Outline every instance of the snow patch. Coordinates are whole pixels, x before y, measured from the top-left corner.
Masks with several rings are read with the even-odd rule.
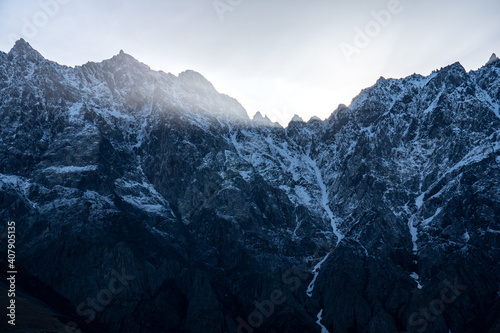
[[[11,175],[0,174],[0,188],[3,187],[4,183],[5,185],[18,186],[21,182],[25,183],[24,182],[21,178],[17,176]]]
[[[316,323],[321,327],[321,333],[329,333],[329,332],[326,328],[321,322],[321,321],[323,318],[323,309],[321,309],[319,313],[317,315],[317,319]]]
[[[134,118],[131,116],[127,114],[122,113],[118,111],[114,108],[109,108],[111,109],[104,109],[100,110],[101,112],[102,113],[106,115],[111,116],[118,119],[122,119],[130,121],[134,121]]]
[[[93,171],[97,170],[98,165],[90,165],[86,166],[72,166],[56,167],[54,166],[46,168],[41,171],[45,172],[66,173],[75,173]]]
[[[414,216],[412,216],[409,218],[408,225],[412,239],[413,247],[413,253],[416,254],[418,250],[417,242],[418,240],[418,231],[416,227],[414,225]]]
[[[487,102],[492,109],[493,112],[497,118],[500,118],[500,106],[498,102],[494,102],[490,95],[485,90],[481,89],[479,85],[477,86],[479,98]]]
[[[437,215],[439,215],[442,210],[441,206],[440,208],[439,208],[435,211],[434,215],[422,221],[423,226],[424,225],[428,225]]]
[[[168,216],[172,217],[175,216],[168,203],[159,192],[157,192],[153,185],[144,181],[141,183],[126,179],[120,178],[115,181],[115,186],[117,186],[118,193],[124,201],[136,207],[137,208],[146,212],[156,214],[162,216]]]
[[[467,229],[463,236],[464,238],[466,243],[470,240],[470,236],[468,231]]]
[[[426,193],[422,193],[421,195],[417,197],[415,203],[418,209],[420,209],[422,207],[425,194]]]
[[[304,187],[300,186],[295,186],[294,189],[295,193],[301,202],[302,202],[307,205],[309,205],[312,199],[311,197]]]
[[[293,234],[294,238],[295,237],[297,236],[296,233],[298,229],[299,229],[302,224],[302,221],[299,221],[298,218],[298,214],[296,214],[296,224]]]
[[[253,171],[246,171],[240,170],[238,171],[241,176],[245,181],[249,182],[251,180],[253,173]]]
[[[71,120],[77,120],[77,119],[80,114],[83,107],[83,103],[79,102],[78,103],[74,103],[70,108],[69,106],[68,113],[69,115]]]
[[[410,275],[414,280],[417,284],[417,288],[420,289],[422,289],[422,285],[420,283],[420,279],[419,275],[415,272],[412,272]]]
[[[436,77],[438,73],[437,72],[433,72],[433,73],[426,77],[424,77],[420,80],[417,82],[415,82],[415,85],[420,88],[422,88],[427,85],[430,81]]]
[[[321,267],[323,264],[328,258],[330,254],[329,252],[314,268],[312,272],[314,275],[314,276],[310,284],[309,284],[306,292],[307,296],[312,297],[312,291],[313,293],[315,283],[320,271]]]
[[[320,171],[316,163],[309,155],[305,155],[304,159],[311,167],[316,177],[317,183],[320,188],[321,194],[320,203],[329,218],[333,233],[337,236],[337,241],[336,246],[338,246],[344,236],[338,229],[337,222],[338,224],[339,220],[335,218],[333,213],[330,208],[328,202],[328,194],[327,189]],[[314,268],[313,271],[314,276],[312,280],[307,289],[306,294],[311,298],[314,286],[322,264],[326,261],[330,254],[329,252]]]
[[[437,107],[438,102],[445,90],[446,86],[444,83],[439,93],[438,94],[429,106],[423,113],[426,114],[433,110]]]
[[[14,175],[10,175],[0,174],[0,189],[3,189],[5,187],[10,187],[14,189],[23,196],[25,200],[29,203],[29,205],[36,209],[37,203],[35,203],[28,198],[29,194],[29,189],[32,184],[29,180]]]
[[[327,214],[330,221],[333,232],[337,236],[337,241],[336,245],[338,245],[345,236],[338,230],[337,222],[339,221],[335,217],[329,206],[328,194],[327,189],[320,171],[318,167],[316,162],[310,158],[307,154],[304,158],[311,166],[316,176],[317,182],[320,188],[321,192],[321,204]]]

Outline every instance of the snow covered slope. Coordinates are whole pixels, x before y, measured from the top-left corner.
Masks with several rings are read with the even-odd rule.
[[[297,117],[284,129],[258,114],[252,121],[238,101],[219,93],[202,75],[189,70],[177,76],[154,71],[123,52],[109,60],[70,68],[48,61],[21,39],[9,53],[0,53],[0,217],[18,222],[18,262],[31,278],[18,283],[55,313],[67,313],[68,304],[73,308],[63,321],[75,321],[82,330],[118,332],[237,332],[244,325],[263,332],[418,332],[425,326],[425,332],[494,332],[499,327],[500,243],[500,61],[493,61],[476,71],[466,72],[458,62],[426,76],[415,75],[402,79],[379,79],[373,86],[362,91],[349,106],[339,106],[325,122],[313,117],[308,123]],[[134,279],[90,320],[79,305],[107,288],[114,272],[125,272]],[[449,283],[458,285],[456,298],[431,318],[420,312],[442,296]],[[286,300],[263,310],[256,305],[276,297],[277,289]],[[250,314],[262,311],[262,323],[256,326]],[[49,291],[37,295],[32,286],[41,285]]]

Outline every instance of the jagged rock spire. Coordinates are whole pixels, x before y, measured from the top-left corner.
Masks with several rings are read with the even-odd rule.
[[[499,60],[500,60],[500,58],[497,57],[495,53],[493,53],[489,60],[486,64],[487,65],[489,65]]]

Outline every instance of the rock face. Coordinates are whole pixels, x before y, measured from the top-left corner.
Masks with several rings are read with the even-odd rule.
[[[292,121],[286,129],[275,125],[260,115],[251,121],[238,101],[218,93],[204,77],[190,70],[177,76],[153,71],[123,52],[109,60],[70,68],[48,61],[21,39],[8,54],[0,52],[0,219],[17,221],[17,263],[23,271],[18,288],[59,316],[69,331],[96,332],[437,332],[500,332],[500,61],[492,62],[476,71],[466,72],[458,62],[426,77],[415,75],[399,80],[382,78],[358,95],[349,107],[341,106],[326,120]]]
[[[500,60],[496,55],[494,52],[486,64],[487,65],[489,65],[495,62]]]

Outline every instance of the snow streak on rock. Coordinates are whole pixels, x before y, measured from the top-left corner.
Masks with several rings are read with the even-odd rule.
[[[321,321],[323,318],[323,308],[317,315],[317,319],[316,323],[321,327],[321,333],[329,333],[329,332],[325,326],[321,323]]]
[[[75,308],[88,296],[97,294],[113,270],[137,276],[95,320],[92,330],[162,332],[224,332],[238,327],[237,315],[253,313],[254,301],[276,296],[276,278],[287,267],[304,266],[296,275],[310,284],[298,283],[298,277],[287,276],[291,288],[280,289],[288,310],[276,312],[262,324],[261,331],[290,332],[300,327],[304,331],[343,332],[351,330],[391,332],[415,329],[407,326],[409,313],[429,306],[429,299],[412,292],[415,286],[431,297],[446,278],[468,286],[467,295],[446,307],[446,320],[436,320],[432,325],[436,332],[447,332],[452,326],[474,333],[470,323],[483,323],[485,332],[494,330],[498,307],[500,214],[500,62],[494,57],[488,65],[468,73],[458,62],[425,76],[416,74],[402,79],[381,79],[360,93],[349,106],[341,105],[325,122],[313,117],[306,122],[296,117],[284,129],[259,113],[251,121],[238,101],[219,93],[201,74],[191,71],[175,75],[155,71],[122,52],[110,60],[69,68],[47,60],[21,40],[8,54],[0,51],[0,217],[5,221],[19,221],[19,260],[35,282],[54,291],[47,299],[63,299]],[[53,313],[64,310],[54,305]]]

